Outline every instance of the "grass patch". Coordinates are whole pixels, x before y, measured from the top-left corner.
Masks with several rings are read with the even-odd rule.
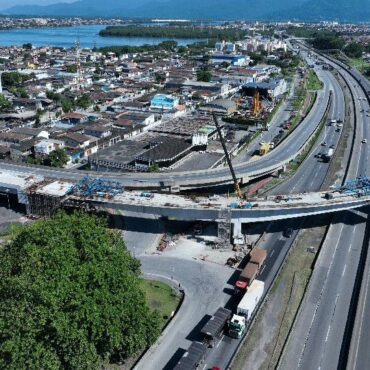
[[[355,68],[362,73],[366,73],[366,72],[370,67],[370,63],[367,62],[361,58],[353,58],[349,59],[349,64],[354,68]]]
[[[171,314],[175,311],[179,304],[181,299],[180,295],[176,292],[173,288],[166,284],[158,281],[152,280],[141,280],[141,288],[145,293],[148,305],[152,310],[156,310],[159,314],[162,321],[163,328],[171,317]]]
[[[309,73],[307,81],[307,89],[313,91],[317,91],[322,89],[323,88],[323,84],[319,79],[316,74],[313,70],[310,70]]]
[[[261,363],[260,370],[275,369],[280,357],[280,354],[284,346],[303,298],[312,273],[312,265],[315,258],[315,254],[308,251],[307,247],[314,246],[318,246],[321,242],[325,234],[326,227],[316,227],[303,231],[298,238],[297,244],[288,257],[284,266],[279,276],[275,281],[268,299],[269,303],[264,305],[254,325],[251,329],[245,342],[235,359],[231,369],[234,370],[245,370],[249,368],[256,359],[257,353],[252,353],[257,349],[265,354],[265,358]],[[267,316],[271,315],[278,310],[277,317],[273,324],[270,323]],[[273,335],[265,335],[267,325],[273,331]],[[280,297],[282,304],[277,307],[272,304],[275,300],[279,300]]]

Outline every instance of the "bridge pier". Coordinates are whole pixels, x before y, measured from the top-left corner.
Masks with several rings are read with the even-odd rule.
[[[244,236],[242,232],[242,223],[240,219],[237,219],[232,221],[232,238],[233,244],[240,245],[245,244],[245,240]]]

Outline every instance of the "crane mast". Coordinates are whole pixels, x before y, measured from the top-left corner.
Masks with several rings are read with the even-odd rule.
[[[240,188],[239,180],[237,178],[234,170],[232,164],[222,133],[221,129],[218,122],[217,118],[214,112],[212,112],[212,116],[222,145],[224,152],[232,177],[234,183],[235,191],[237,195],[241,202],[242,202],[244,198]]]

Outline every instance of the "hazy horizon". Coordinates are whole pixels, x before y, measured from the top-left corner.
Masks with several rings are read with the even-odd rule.
[[[12,7],[12,6],[23,5],[48,5],[63,2],[70,3],[78,1],[76,0],[36,0],[38,1],[32,0],[0,0],[0,10],[6,9]]]

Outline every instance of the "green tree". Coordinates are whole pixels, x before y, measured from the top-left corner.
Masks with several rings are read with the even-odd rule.
[[[158,173],[160,172],[160,168],[158,164],[155,164],[149,167],[149,172],[154,173]]]
[[[43,164],[48,166],[61,168],[65,166],[68,163],[69,157],[63,149],[57,149],[53,151],[52,151],[46,159],[45,159]]]
[[[345,43],[343,39],[335,33],[331,32],[319,32],[312,42],[313,46],[318,49],[323,50],[338,49],[342,49]]]
[[[355,42],[351,42],[353,43],[348,44],[344,49],[345,54],[350,58],[358,58],[362,57],[362,55],[365,49],[364,48],[362,44]]]
[[[74,109],[74,105],[72,101],[68,99],[62,99],[62,108],[64,113],[67,113],[73,110]]]
[[[202,69],[197,72],[197,81],[210,82],[212,78],[212,74],[208,70],[204,70]]]
[[[66,68],[67,73],[77,73],[77,65],[73,64],[75,65],[68,65]]]
[[[89,95],[87,94],[83,94],[83,95],[79,97],[76,101],[76,106],[80,107],[81,108],[86,109],[90,107],[93,103]]]
[[[2,94],[0,94],[0,112],[3,112],[9,110],[11,107],[12,106],[8,99]]]
[[[71,214],[59,213],[51,219],[40,221],[14,231],[10,242],[0,250],[0,348],[0,368],[12,370],[25,369],[45,370],[64,369],[82,370],[101,369],[107,362],[128,357],[139,352],[154,342],[160,332],[158,316],[150,311],[146,303],[144,294],[139,285],[140,263],[129,254],[120,235],[107,229],[105,223],[100,219],[81,213]]]
[[[23,49],[30,50],[31,50],[33,46],[32,43],[26,43],[22,45]]]
[[[23,87],[24,82],[25,82],[32,79],[34,75],[30,74],[31,75],[22,74],[18,72],[6,72],[2,74],[2,82],[4,87],[9,88],[16,88]]]

